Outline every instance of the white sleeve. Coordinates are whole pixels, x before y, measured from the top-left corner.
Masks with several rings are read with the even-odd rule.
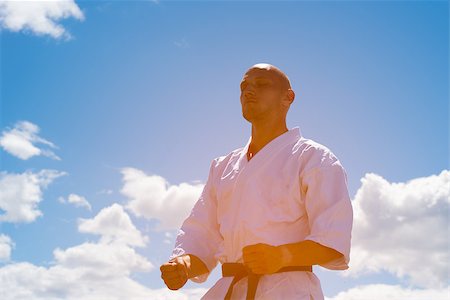
[[[306,191],[304,195],[307,214],[310,227],[310,233],[304,240],[311,240],[333,249],[343,254],[342,257],[320,265],[328,269],[335,270],[347,270],[350,257],[351,234],[353,218],[353,212],[347,186],[347,175],[344,169],[337,159],[332,164],[322,164],[307,171],[302,178],[303,189]]]
[[[216,267],[218,260],[215,255],[221,243],[223,243],[223,238],[219,231],[219,226],[217,222],[217,206],[216,191],[214,176],[214,170],[217,160],[213,160],[211,164],[207,181],[199,198],[195,204],[189,215],[184,221],[176,236],[175,246],[169,259],[186,254],[193,254],[202,260],[210,271],[190,279],[194,282],[201,283],[206,281],[211,271]]]

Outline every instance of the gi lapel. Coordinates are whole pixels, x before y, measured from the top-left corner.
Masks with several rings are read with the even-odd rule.
[[[246,212],[241,211],[241,206],[243,189],[245,189],[247,180],[251,176],[247,175],[254,172],[278,153],[283,147],[289,143],[294,142],[301,136],[299,127],[297,126],[293,128],[273,139],[257,152],[249,162],[247,159],[247,154],[248,148],[251,142],[251,135],[249,138],[247,143],[243,149],[242,149],[237,163],[239,171],[234,185],[233,196],[237,201],[233,201],[234,204],[231,211],[234,211],[232,223],[233,228],[232,233],[231,248],[238,252],[232,253],[236,256],[230,261],[235,261],[238,259],[242,262],[242,254],[240,249],[236,249],[245,241],[240,241],[240,227],[242,226],[241,222],[245,219]]]
[[[296,140],[300,137],[300,131],[299,126],[297,126],[280,135],[273,139],[268,143],[261,149],[248,161],[247,156],[248,149],[252,139],[252,137],[250,136],[247,143],[240,154],[239,163],[241,171],[240,177],[242,173],[250,172],[251,173],[254,169],[259,167],[266,162],[278,152],[281,148],[287,144]]]

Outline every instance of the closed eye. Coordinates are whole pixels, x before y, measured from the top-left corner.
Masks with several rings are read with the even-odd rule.
[[[266,86],[270,84],[270,82],[266,80],[256,80],[256,85],[259,86]],[[240,86],[240,90],[242,91],[246,88],[247,84],[247,81],[245,80],[241,82]]]

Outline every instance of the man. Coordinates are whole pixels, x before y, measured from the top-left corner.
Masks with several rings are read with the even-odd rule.
[[[318,265],[333,270],[348,269],[353,213],[347,187],[347,174],[337,157],[326,147],[302,136],[298,126],[291,129],[286,128],[286,114],[295,97],[288,78],[283,72],[273,65],[261,63],[248,68],[241,82],[241,101],[243,117],[252,124],[251,136],[245,146],[237,149],[226,155],[213,159],[203,192],[179,230],[173,251],[168,261],[160,267],[164,283],[172,290],[180,289],[189,279],[200,284],[205,281],[218,262],[222,263],[222,276],[201,299],[284,299],[314,300],[324,299],[319,279],[312,271],[312,265]]]

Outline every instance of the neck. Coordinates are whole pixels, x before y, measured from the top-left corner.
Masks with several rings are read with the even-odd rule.
[[[282,134],[288,131],[285,120],[280,121],[278,120],[274,120],[271,122],[260,122],[256,123],[256,122],[252,123],[252,135],[251,144],[252,152],[255,153],[262,148],[273,139]]]

